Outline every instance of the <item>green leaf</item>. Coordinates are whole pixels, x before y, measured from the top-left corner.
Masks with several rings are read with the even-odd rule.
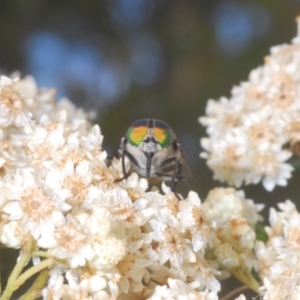
[[[267,232],[265,230],[264,226],[261,224],[257,224],[255,225],[256,239],[265,243],[266,242],[267,242],[269,237],[268,236]]]

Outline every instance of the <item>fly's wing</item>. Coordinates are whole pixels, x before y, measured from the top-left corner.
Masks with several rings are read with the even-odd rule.
[[[181,162],[180,160],[181,165],[181,169],[178,175],[179,175],[184,178],[188,179],[193,177],[192,171],[190,165],[186,156],[183,150],[181,149],[180,148],[181,154]]]
[[[171,179],[173,175],[175,171],[177,176],[177,179],[182,178],[186,179],[191,178],[193,177],[191,169],[187,159],[182,149],[178,149],[175,154],[162,161],[160,165],[156,168],[155,167],[155,172],[157,176],[164,179],[165,180],[171,180]]]

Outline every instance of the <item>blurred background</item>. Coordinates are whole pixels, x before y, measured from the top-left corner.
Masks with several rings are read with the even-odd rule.
[[[88,111],[97,112],[96,122],[100,125],[104,138],[104,148],[110,156],[118,146],[120,139],[133,121],[141,118],[154,117],[165,121],[172,126],[192,166],[194,177],[190,182],[190,187],[204,199],[211,188],[223,184],[212,181],[212,174],[205,164],[204,160],[199,158],[200,149],[200,138],[206,135],[205,130],[198,122],[198,118],[204,114],[207,100],[230,95],[231,87],[247,79],[250,70],[262,64],[271,46],[290,42],[296,34],[295,18],[300,14],[300,0],[279,1],[199,0],[184,1],[180,0],[75,0],[71,1],[57,0],[22,1],[16,0],[0,0],[0,71],[6,75],[18,70],[24,76],[29,74],[34,76],[39,86],[46,87],[56,87],[58,98],[67,97],[77,105]],[[295,172],[287,187],[278,187],[271,193],[266,192],[261,185],[244,187],[247,197],[259,203],[263,202],[269,206],[290,198],[294,203],[298,201],[299,172]],[[268,210],[265,208],[264,216],[268,219]]]

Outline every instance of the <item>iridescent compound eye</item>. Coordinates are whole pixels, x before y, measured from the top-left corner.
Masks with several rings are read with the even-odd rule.
[[[173,138],[173,131],[171,127],[164,122],[157,120],[155,120],[154,135],[157,140],[159,144],[162,148],[168,147],[172,142]]]
[[[148,127],[147,120],[138,120],[131,125],[127,131],[126,135],[128,142],[134,146],[139,146],[147,134],[148,130]]]

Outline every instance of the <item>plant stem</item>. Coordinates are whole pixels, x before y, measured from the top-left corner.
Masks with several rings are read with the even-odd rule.
[[[32,300],[41,297],[41,290],[44,288],[47,281],[49,277],[49,271],[45,269],[40,274],[36,279],[32,285],[23,296],[18,299],[21,300]]]
[[[27,242],[24,246],[22,250],[22,253],[19,260],[17,262],[8,279],[8,281],[5,289],[1,297],[0,296],[0,300],[9,299],[12,294],[14,291],[12,287],[18,276],[19,276],[27,262],[28,262],[31,256],[32,247],[33,245],[33,241],[32,237],[28,235],[27,238]]]
[[[237,288],[230,292],[222,298],[219,300],[228,300],[232,299],[235,295],[241,294],[240,293],[245,291],[249,289],[249,287],[244,285],[242,286]]]
[[[24,272],[24,273],[20,275],[20,276],[15,282],[16,285],[20,286],[29,278],[38,272],[39,272],[45,268],[49,267],[50,266],[54,263],[54,259],[52,258],[48,258],[37,265],[32,267]]]
[[[239,268],[229,271],[239,280],[255,292],[259,294],[259,285],[258,283],[248,269],[242,270]]]
[[[7,286],[8,286],[13,282],[15,281],[17,277],[18,277],[29,260],[31,256],[32,247],[33,245],[33,241],[32,237],[28,235],[27,237],[28,239],[27,243],[24,246],[23,251],[22,249],[22,254],[19,260],[15,266],[11,274],[8,279]]]
[[[54,259],[52,258],[48,258],[37,265],[30,268],[21,275],[16,279],[14,281],[10,281],[1,297],[0,296],[0,300],[6,300],[10,299],[10,298],[14,291],[15,291],[29,278],[38,272],[50,266],[54,263]]]
[[[32,257],[36,257],[37,256],[49,258],[50,256],[51,255],[47,252],[43,251],[33,251],[32,253]]]

